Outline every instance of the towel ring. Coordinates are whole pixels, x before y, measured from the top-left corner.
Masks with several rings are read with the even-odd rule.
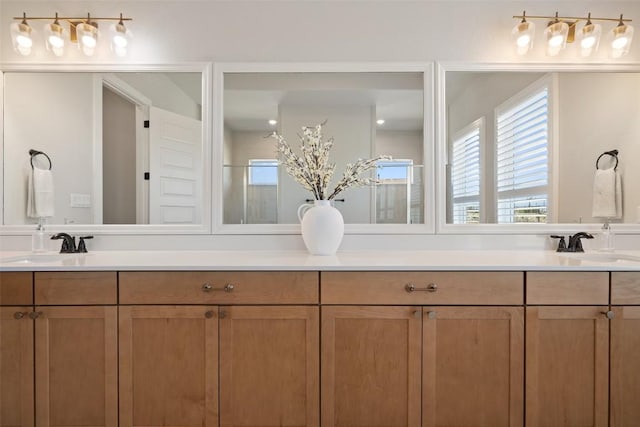
[[[31,155],[30,161],[31,167],[34,168],[33,159],[35,156],[40,155],[44,155],[47,159],[49,163],[49,170],[53,169],[52,168],[52,162],[49,156],[45,153],[41,151],[30,149],[29,151],[30,157]]]
[[[618,155],[619,151],[616,149],[613,150],[604,152],[597,158],[596,163],[596,169],[599,169],[598,165],[599,161],[603,156],[608,155],[615,158],[615,162],[614,171],[616,170],[619,162]]]

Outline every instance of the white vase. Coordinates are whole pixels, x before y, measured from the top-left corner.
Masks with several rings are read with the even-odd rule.
[[[332,206],[330,200],[315,200],[313,204],[304,204],[299,207],[298,212],[298,217],[301,223],[301,227],[303,240],[309,252],[314,255],[334,255],[336,252],[342,240],[344,233],[344,222],[341,212]]]

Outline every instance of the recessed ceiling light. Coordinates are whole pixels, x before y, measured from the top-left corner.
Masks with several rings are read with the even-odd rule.
[[[273,126],[277,124],[277,120],[273,119],[271,119],[268,121],[269,125],[272,125]]]
[[[383,125],[385,122],[385,120],[383,119],[379,119],[375,122],[379,125]]]

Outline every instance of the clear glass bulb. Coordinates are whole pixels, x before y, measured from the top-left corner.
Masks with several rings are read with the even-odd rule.
[[[512,38],[515,40],[516,52],[519,55],[524,55],[532,48],[535,30],[535,25],[531,22],[525,22],[527,21],[518,23],[513,29],[512,32]]]

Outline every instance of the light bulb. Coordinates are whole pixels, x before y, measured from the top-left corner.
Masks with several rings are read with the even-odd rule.
[[[65,39],[64,35],[64,31],[63,27],[59,23],[58,16],[56,12],[56,17],[54,22],[50,24],[45,27],[46,45],[47,50],[51,51],[57,56],[61,56],[64,52]]]
[[[566,46],[567,37],[569,29],[569,25],[567,23],[559,21],[556,12],[556,19],[548,25],[544,32],[545,37],[547,41],[547,48],[546,52],[548,56],[555,56],[559,54],[562,49]]]
[[[611,42],[611,57],[616,59],[626,55],[629,52],[634,30],[632,26],[624,23],[622,15],[621,14],[620,20],[617,26],[612,30],[613,38]]]
[[[83,52],[87,56],[93,56],[97,44],[98,32],[97,23],[90,21],[90,15],[88,15],[87,21],[79,24],[76,26],[76,30],[78,37],[79,42],[80,40],[79,46]]]
[[[587,22],[581,30],[578,35],[580,42],[580,50],[581,56],[585,57],[589,56],[598,49],[600,39],[601,35],[601,26],[598,24],[593,24],[590,19],[591,15],[590,12],[588,16]]]
[[[525,11],[523,13],[522,21],[515,26],[512,31],[512,37],[515,40],[516,52],[519,55],[524,55],[532,48],[535,30],[535,25],[531,22],[527,22],[525,18]]]
[[[11,24],[10,28],[12,43],[14,50],[24,56],[28,56],[31,53],[31,49],[33,45],[32,34],[32,28],[28,24],[26,20],[26,14],[23,14],[23,20],[20,22],[15,22]]]
[[[122,14],[120,14],[120,21],[116,24],[111,27],[111,50],[119,56],[125,56],[132,36],[130,31],[125,27]]]

